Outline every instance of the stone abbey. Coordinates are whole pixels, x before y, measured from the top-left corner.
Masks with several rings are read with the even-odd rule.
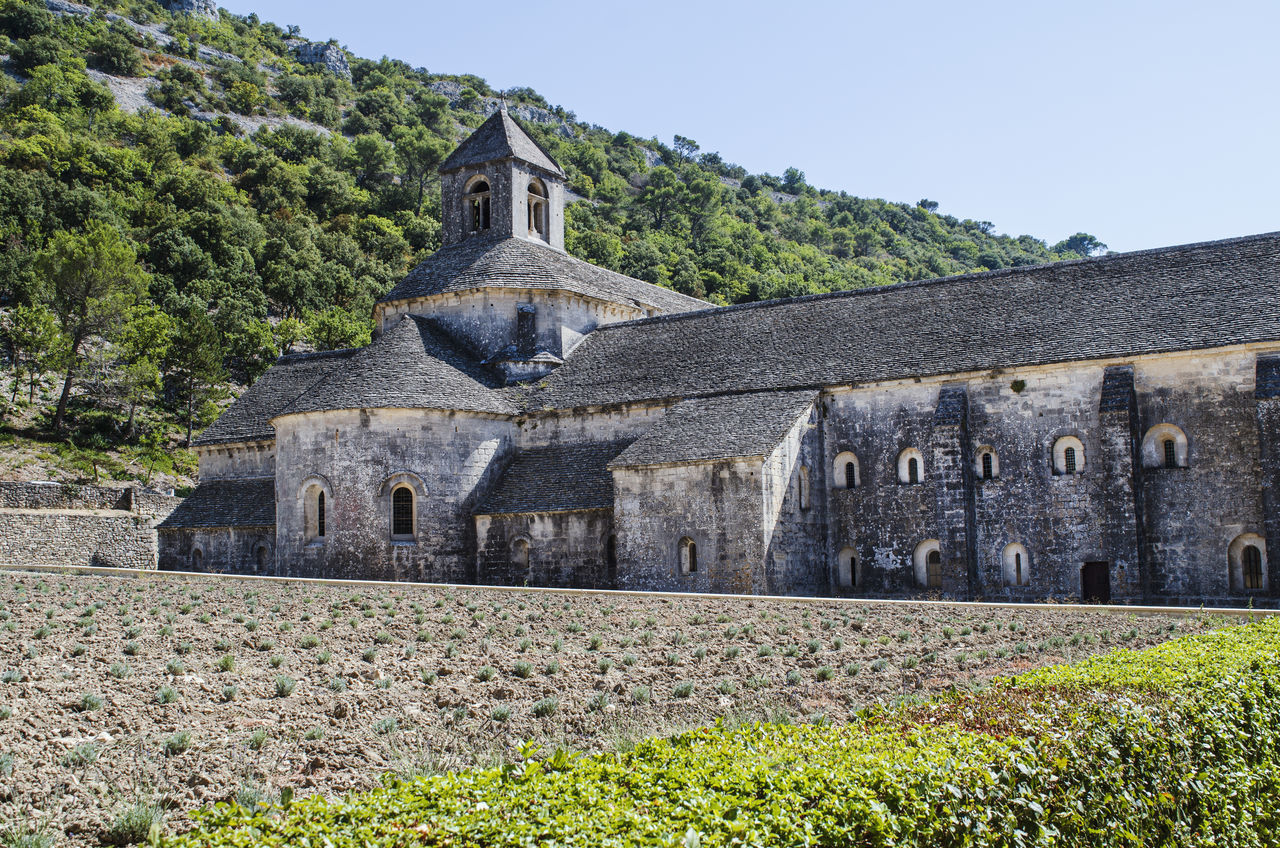
[[[1268,563],[1280,535],[1280,233],[861,290],[720,308],[577,260],[563,250],[565,174],[502,110],[476,130],[442,165],[443,246],[378,302],[374,341],[361,349],[284,356],[199,438],[200,485],[159,527],[159,564],[166,569],[512,585],[996,600],[1089,599],[1153,603],[1274,605],[1280,582]]]

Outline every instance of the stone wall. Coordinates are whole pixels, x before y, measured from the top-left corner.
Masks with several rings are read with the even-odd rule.
[[[338,410],[277,418],[276,465],[277,559],[285,573],[294,576],[469,582],[474,580],[475,548],[472,508],[511,455],[515,425],[510,421],[480,415],[431,410]],[[391,539],[391,487],[402,481],[414,490],[415,531],[410,539]],[[319,490],[326,494],[326,535],[316,539],[308,523]]]
[[[136,488],[118,489],[50,483],[28,483],[0,482],[0,562],[10,565],[71,565],[141,568],[155,568],[157,563],[157,543],[155,525],[170,513],[182,499]]]
[[[571,588],[616,588],[616,565],[611,569],[608,555],[613,519],[611,510],[580,510],[548,513],[476,516],[475,522],[478,545],[477,579],[481,584],[519,586],[525,585]],[[513,544],[518,541],[528,546],[528,565],[524,568],[514,561]]]

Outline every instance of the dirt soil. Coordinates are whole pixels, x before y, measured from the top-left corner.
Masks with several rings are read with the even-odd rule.
[[[747,597],[699,598],[496,591],[477,588],[383,588],[219,579],[123,578],[0,573],[0,826],[39,827],[65,845],[95,845],[113,819],[138,801],[165,807],[165,828],[184,829],[186,811],[223,800],[269,800],[282,789],[331,795],[374,785],[384,772],[411,774],[512,759],[525,739],[584,752],[624,748],[639,738],[729,719],[846,720],[859,706],[937,692],[1121,647],[1138,648],[1222,624],[1221,618],[1118,614],[1067,606],[1053,610],[760,600]]]

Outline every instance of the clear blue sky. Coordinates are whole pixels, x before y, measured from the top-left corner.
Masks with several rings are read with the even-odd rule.
[[[1260,2],[938,2],[669,2],[567,2],[563,0],[465,2],[233,0],[226,9],[301,28],[309,39],[336,38],[358,56],[398,58],[436,73],[476,73],[497,89],[528,85],[589,123],[666,141],[679,132],[755,173],[800,167],[813,185],[898,201],[937,200],[944,213],[994,222],[997,231],[1058,240],[1083,229],[1121,251],[1280,229],[1280,172],[1277,166],[1280,4]]]

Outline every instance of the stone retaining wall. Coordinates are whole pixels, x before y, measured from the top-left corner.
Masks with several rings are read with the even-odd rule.
[[[155,527],[182,501],[178,498],[134,487],[121,489],[48,483],[0,482],[0,563],[7,565],[73,565],[145,568],[156,568],[157,542]]]

